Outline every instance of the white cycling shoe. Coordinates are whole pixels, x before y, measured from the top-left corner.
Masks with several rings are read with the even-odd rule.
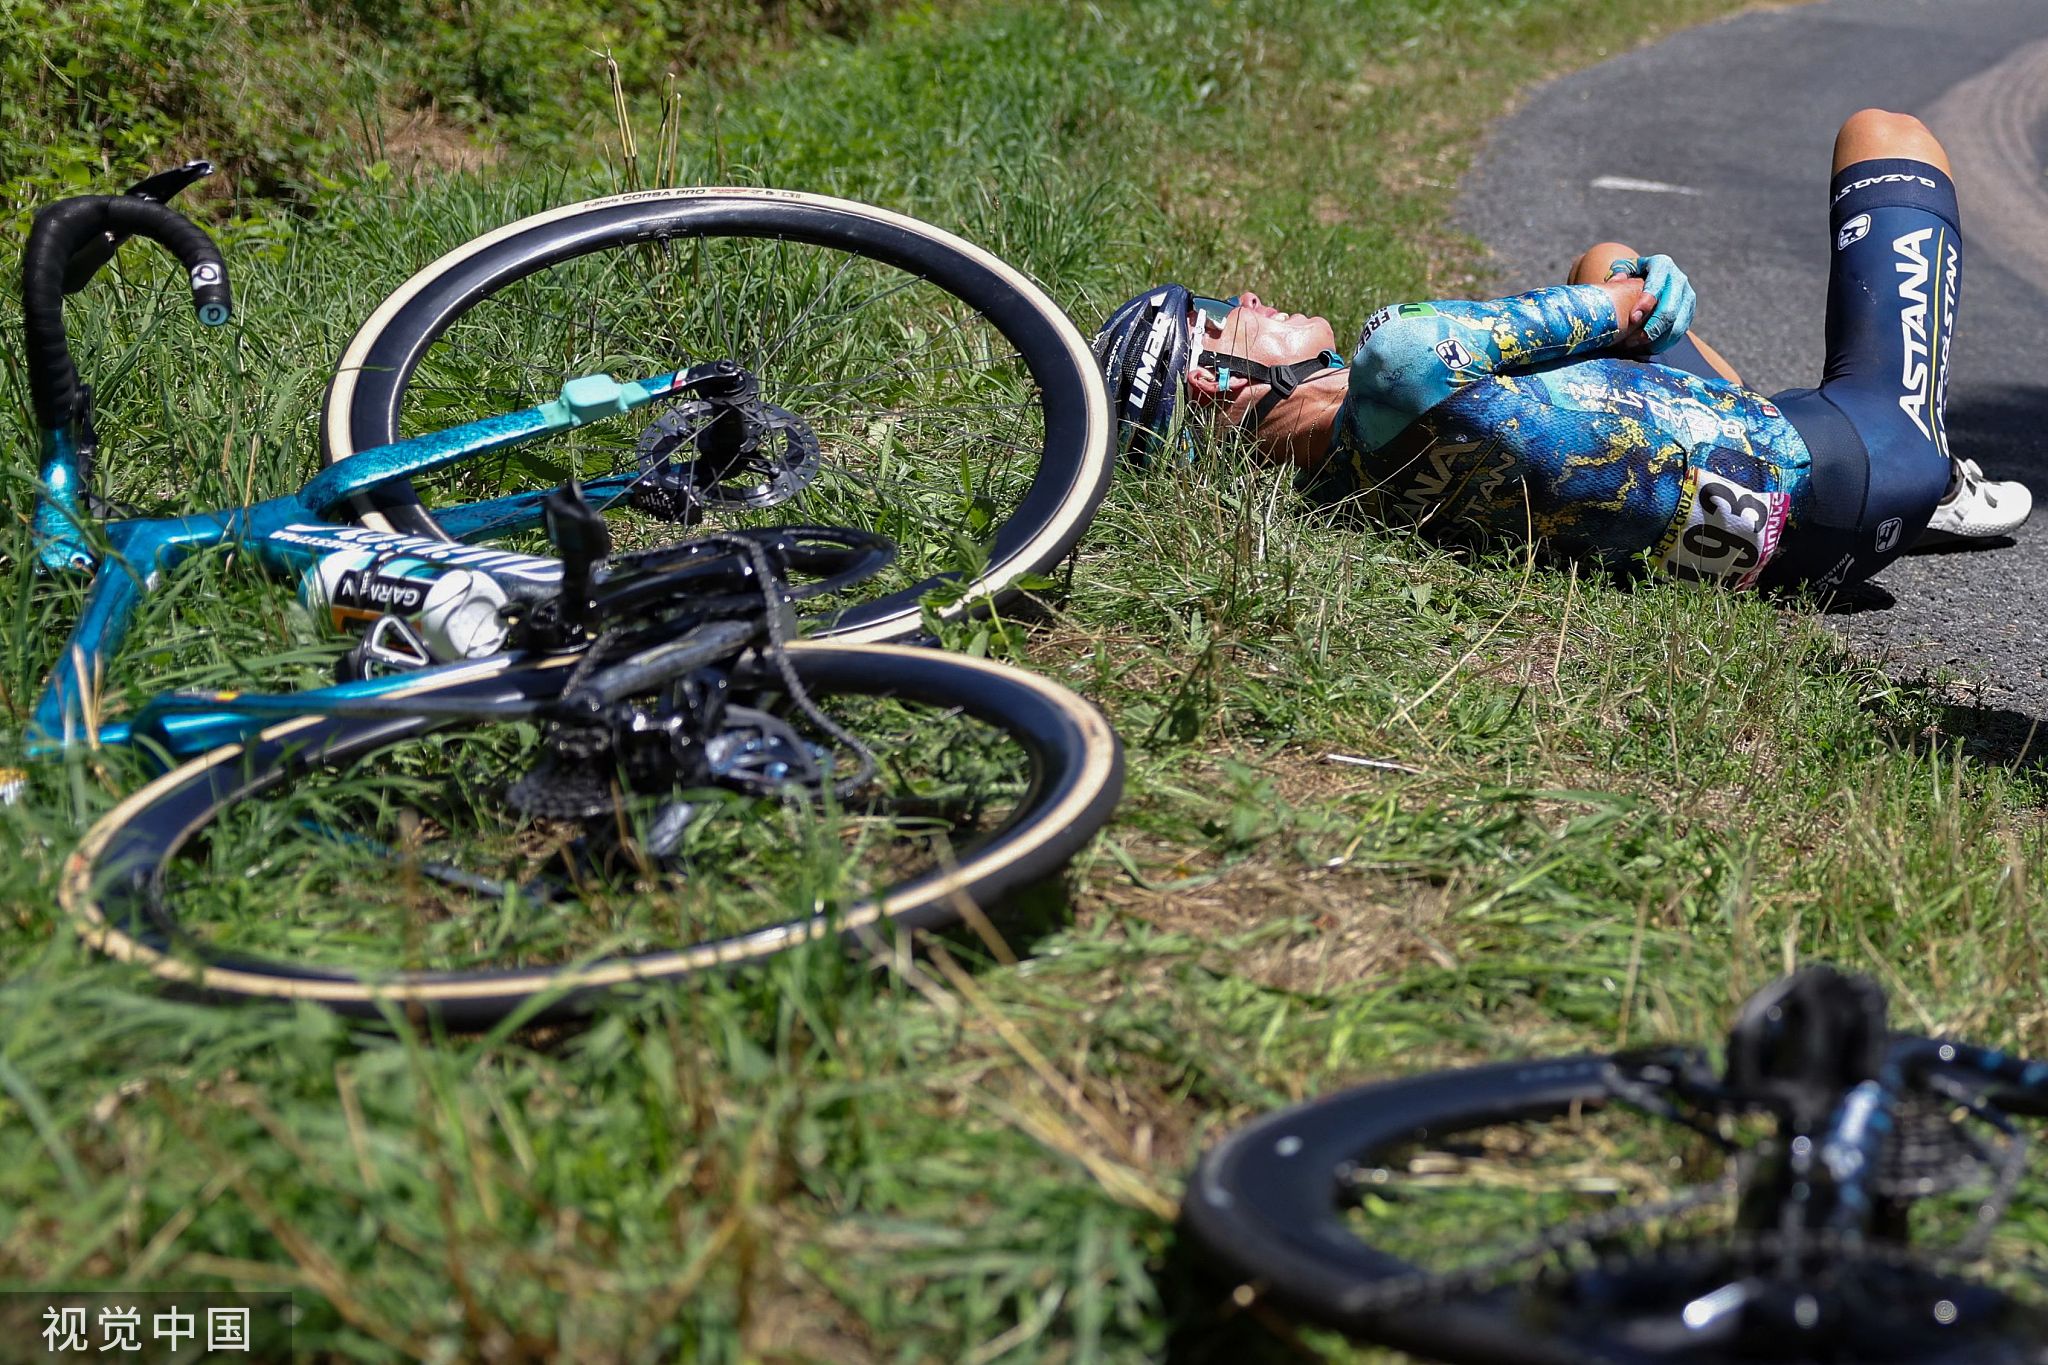
[[[1989,480],[1975,460],[1954,459],[1949,490],[1939,502],[1918,544],[1934,544],[1961,539],[1978,539],[2008,536],[2029,519],[2032,508],[2032,493],[2021,482]]]

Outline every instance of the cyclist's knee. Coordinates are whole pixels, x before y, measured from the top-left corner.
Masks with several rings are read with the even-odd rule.
[[[1882,159],[1911,159],[1934,165],[1945,172],[1949,172],[1949,163],[1944,149],[1932,132],[1915,116],[1868,107],[1852,115],[1843,124],[1836,139],[1833,165],[1836,172],[1859,161]]]
[[[1595,284],[1603,282],[1609,277],[1610,267],[1615,260],[1625,258],[1634,259],[1641,254],[1633,247],[1619,242],[1607,241],[1591,246],[1574,261],[1567,276],[1566,284]]]

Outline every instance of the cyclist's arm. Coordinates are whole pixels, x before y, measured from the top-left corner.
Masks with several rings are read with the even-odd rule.
[[[1383,310],[1368,321],[1350,369],[1349,399],[1360,433],[1373,448],[1393,438],[1417,417],[1457,391],[1492,374],[1523,371],[1615,349],[1627,333],[1631,319],[1619,312],[1614,290],[1603,285],[1563,285],[1489,301],[1442,301]]]

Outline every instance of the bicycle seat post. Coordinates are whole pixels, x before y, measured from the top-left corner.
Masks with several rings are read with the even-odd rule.
[[[596,569],[611,552],[612,541],[602,513],[588,504],[577,481],[573,480],[548,495],[543,503],[543,519],[546,532],[563,564],[560,610],[563,623],[579,629],[585,625],[591,612]]]

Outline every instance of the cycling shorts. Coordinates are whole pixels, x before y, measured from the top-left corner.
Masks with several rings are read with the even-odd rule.
[[[1810,504],[1788,532],[1762,580],[1764,586],[1801,583],[1824,589],[1867,578],[1913,545],[1950,483],[1945,400],[1963,251],[1954,185],[1944,172],[1924,162],[1901,159],[1859,161],[1835,175],[1830,192],[1831,265],[1827,297],[1825,367],[1818,389],[1791,389],[1772,398],[1799,433],[1811,455]]]

